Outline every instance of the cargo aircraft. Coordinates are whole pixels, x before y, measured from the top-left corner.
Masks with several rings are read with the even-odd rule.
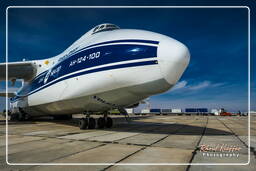
[[[32,117],[49,115],[58,118],[67,119],[71,118],[74,113],[84,113],[85,117],[79,120],[79,127],[82,129],[93,129],[97,126],[99,128],[108,128],[112,127],[113,123],[112,119],[108,116],[108,111],[114,109],[118,109],[121,113],[126,114],[125,108],[132,108],[137,106],[143,100],[153,95],[165,92],[175,85],[180,78],[189,63],[190,55],[188,48],[180,42],[170,37],[149,31],[133,29],[120,29],[117,25],[107,23],[96,26],[90,30],[59,55],[47,59],[15,62],[0,63],[0,80],[5,80],[7,75],[7,79],[13,83],[17,80],[22,79],[23,85],[18,91],[13,93],[1,94],[10,96],[10,117],[20,120],[26,120]],[[103,115],[96,120],[89,115],[96,112]],[[6,73],[6,66],[9,71]]]

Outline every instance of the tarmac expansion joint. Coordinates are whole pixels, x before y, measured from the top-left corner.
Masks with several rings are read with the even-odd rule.
[[[205,134],[208,123],[208,119],[207,117],[206,123],[204,127],[204,129],[200,138],[198,141],[197,145],[196,146],[196,147],[192,153],[192,156],[189,162],[189,163],[191,163],[187,166],[186,171],[189,171],[191,166],[190,164],[192,163],[192,162],[194,158],[197,153],[197,150],[198,152],[200,148],[199,147],[200,141],[201,143],[202,138]]]
[[[142,145],[142,144],[126,143],[126,145],[131,145],[143,146],[142,148],[128,155],[116,162],[117,163],[121,163],[119,162],[123,161],[131,156],[135,155],[135,154],[144,150],[149,147],[150,147],[155,144],[165,139],[171,135],[167,135],[162,138],[148,145],[144,144]],[[103,169],[103,171],[107,170],[115,165],[109,165],[109,166]],[[175,133],[179,132],[177,131],[179,130],[185,127],[186,126],[183,126],[175,130]],[[208,122],[208,118],[207,117],[207,122],[205,126],[205,129]],[[199,144],[201,140],[200,138],[199,142]],[[192,124],[194,122],[193,120]],[[204,131],[205,133],[205,130]]]
[[[229,129],[232,134],[246,147],[249,148],[247,144],[237,135],[233,132],[231,128],[227,126],[224,122],[217,118],[217,120],[218,120],[228,129]],[[256,153],[255,148],[251,146],[250,149],[250,153],[251,151],[256,159]]]

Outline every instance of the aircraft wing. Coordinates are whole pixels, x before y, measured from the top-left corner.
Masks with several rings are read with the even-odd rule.
[[[0,80],[6,80],[6,65],[8,65],[8,80],[25,79],[23,80],[28,81],[34,78],[36,74],[36,65],[31,61],[26,61],[24,62],[16,62],[0,63]]]

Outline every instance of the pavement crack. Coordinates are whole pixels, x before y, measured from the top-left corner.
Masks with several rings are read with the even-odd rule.
[[[248,146],[239,136],[235,134],[231,128],[229,127],[222,121],[217,118],[217,120],[219,120],[226,128],[230,130],[230,131],[243,145],[248,149],[248,153],[253,152],[252,153],[256,159],[256,153],[255,148],[251,146],[250,149]],[[246,154],[248,155],[250,154]],[[248,135],[247,136],[248,138]],[[249,139],[248,140],[249,142]]]
[[[200,149],[199,146],[202,139],[205,134],[208,123],[208,118],[207,116],[206,125],[205,123],[204,129],[200,138],[197,143],[196,147],[192,153],[192,156],[189,162],[190,164],[187,166],[186,171],[189,171],[191,167],[191,164],[194,158],[197,153],[198,150]]]
[[[145,146],[140,149],[128,155],[116,162],[114,163],[119,163],[123,161],[133,155],[134,155],[139,152],[147,148],[147,146]],[[102,170],[104,171],[116,165],[114,164],[115,165],[110,165],[103,169]]]
[[[114,163],[119,163],[123,161],[133,155],[134,155],[139,152],[144,150],[149,147],[150,147],[155,144],[165,139],[170,136],[170,134],[154,142],[149,145],[143,145],[144,146],[140,149],[126,156],[120,160]],[[181,127],[176,129],[174,133],[175,135],[178,131],[179,130],[183,128],[187,126],[185,125]],[[110,165],[107,167],[103,169],[102,170],[104,171],[116,165],[114,164],[115,165]],[[143,146],[139,144],[127,144],[130,145],[132,145]],[[190,122],[192,123],[195,121]],[[155,129],[154,127],[153,131]],[[208,118],[207,121],[208,123]]]
[[[245,145],[248,149],[248,146],[239,136],[234,133],[236,132],[232,132],[234,131],[229,127],[222,121],[217,118],[217,120],[221,122],[227,129],[229,129],[233,136],[234,135],[238,140],[239,138],[239,140],[243,145],[244,143],[244,147]]]
[[[107,145],[105,144],[100,144],[100,145],[87,149],[80,151],[76,152],[61,156],[62,157],[58,157],[52,160],[48,161],[48,163],[50,163],[60,159],[68,157],[79,153],[87,151],[100,147]],[[31,167],[29,167],[29,170],[30,169],[38,166],[39,165],[35,165]],[[24,169],[27,170],[28,168]]]

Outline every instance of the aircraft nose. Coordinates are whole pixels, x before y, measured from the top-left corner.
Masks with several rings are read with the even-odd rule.
[[[188,49],[185,45],[178,41],[170,38],[166,38],[160,42],[158,49],[158,61],[160,68],[161,71],[164,78],[169,84],[173,85],[178,81],[188,65],[190,60],[190,54]]]

